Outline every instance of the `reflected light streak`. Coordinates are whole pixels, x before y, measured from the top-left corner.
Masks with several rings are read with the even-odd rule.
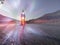
[[[45,35],[47,34],[40,29],[35,29],[32,27],[26,27],[26,33],[32,33],[38,35]]]
[[[29,33],[32,33],[37,34],[38,32],[34,29],[30,28],[32,27],[27,27],[26,31]]]
[[[2,42],[5,43],[7,39],[11,38],[11,37],[15,35],[13,35],[15,32],[15,23],[13,24],[7,23],[9,24],[5,25],[6,27],[4,31],[6,33],[5,40]]]
[[[7,33],[15,29],[16,25],[15,27],[15,24],[7,24],[4,31],[5,32]]]
[[[10,31],[7,35],[6,37],[9,38],[13,35],[13,31]]]
[[[8,24],[0,24],[0,27],[2,27]]]
[[[12,37],[13,40],[15,40],[15,42],[20,43],[19,41],[21,40],[19,40],[21,35],[20,32],[21,34],[20,30],[21,32],[20,25],[18,24],[16,25],[14,26],[16,26],[14,30],[14,28],[10,29],[10,31],[8,30],[9,28],[7,29],[6,27],[6,32],[9,32],[5,34],[7,35],[6,36],[4,42],[5,43],[8,38],[9,41]],[[7,27],[9,26],[8,24]],[[10,28],[11,26],[12,26],[11,24]]]
[[[13,32],[14,31],[10,31],[7,35],[6,33],[5,40],[2,42],[5,43],[7,39],[8,39],[12,36]]]

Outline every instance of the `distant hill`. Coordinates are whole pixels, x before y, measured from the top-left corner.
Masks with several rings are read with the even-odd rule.
[[[43,16],[37,19],[46,20],[57,19],[59,19],[60,17],[60,10],[52,13],[50,13],[46,14]]]
[[[17,21],[17,20],[4,16],[1,14],[0,15],[0,24],[3,23],[13,22]]]
[[[60,10],[52,13],[45,14],[44,16],[43,16],[36,19],[33,19],[26,22],[28,23],[55,23],[59,22],[60,23],[59,19],[60,21]]]

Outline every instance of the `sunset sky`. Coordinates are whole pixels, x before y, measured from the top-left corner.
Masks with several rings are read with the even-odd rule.
[[[24,11],[25,9],[26,20],[37,18],[43,16],[44,14],[54,12],[60,10],[60,0],[5,0],[4,3],[5,4],[0,4],[0,13],[8,17],[13,18],[19,20],[20,17],[19,17],[23,9]]]

